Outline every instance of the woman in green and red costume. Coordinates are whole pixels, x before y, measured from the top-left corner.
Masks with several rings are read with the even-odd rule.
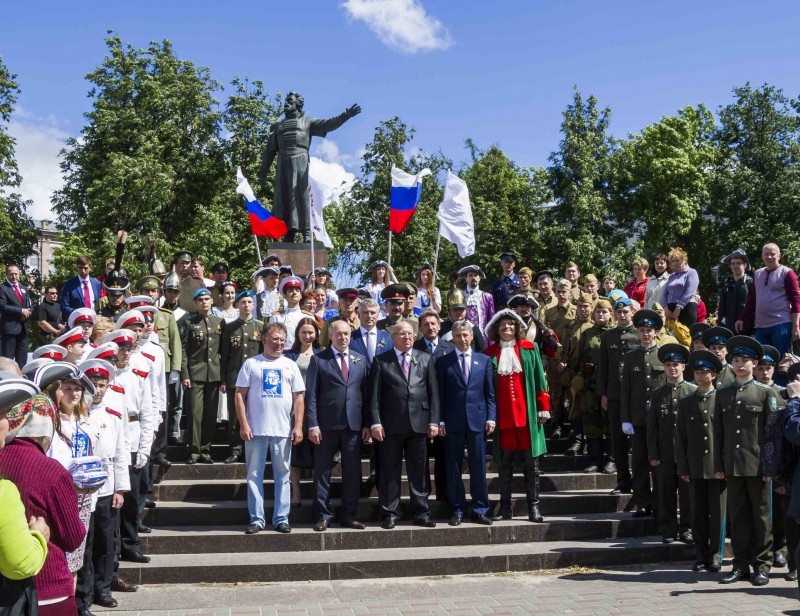
[[[484,353],[492,358],[496,377],[497,415],[497,426],[494,443],[494,455],[498,465],[500,492],[500,507],[495,520],[506,520],[512,517],[511,495],[514,461],[520,460],[525,479],[529,521],[536,522],[544,521],[539,509],[539,457],[546,452],[546,447],[543,423],[550,419],[550,401],[539,349],[535,344],[525,339],[525,324],[513,310],[504,309],[496,313],[487,326],[487,336],[491,344]]]

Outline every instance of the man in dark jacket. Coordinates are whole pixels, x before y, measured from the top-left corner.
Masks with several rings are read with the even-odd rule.
[[[739,315],[744,308],[749,290],[753,283],[753,279],[746,272],[750,264],[744,249],[740,248],[722,259],[722,263],[731,266],[731,276],[727,277],[722,286],[719,299],[718,312],[718,323],[732,330]],[[750,334],[752,330],[752,322],[747,322],[742,334]]]

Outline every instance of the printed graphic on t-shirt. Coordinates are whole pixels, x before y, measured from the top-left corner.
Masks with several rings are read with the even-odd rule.
[[[264,368],[262,371],[262,397],[271,398],[282,398],[282,369],[274,368]]]
[[[73,436],[72,448],[73,450],[73,457],[79,457],[88,456],[92,454],[89,435],[82,431],[78,431]]]

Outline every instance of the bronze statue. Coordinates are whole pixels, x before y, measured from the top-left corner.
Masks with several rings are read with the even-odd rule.
[[[259,178],[260,184],[264,185],[274,158],[278,156],[275,178],[274,206],[271,213],[285,222],[289,230],[287,235],[288,241],[294,241],[296,232],[301,231],[305,242],[311,242],[309,214],[309,149],[311,138],[315,136],[324,137],[330,132],[340,127],[348,120],[361,112],[360,106],[355,104],[334,118],[324,119],[305,117],[303,113],[304,98],[296,92],[289,92],[285,98],[284,107],[285,118],[271,127],[267,145],[262,157],[262,164]]]

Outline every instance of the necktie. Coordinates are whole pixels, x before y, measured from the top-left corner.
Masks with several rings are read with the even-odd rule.
[[[374,359],[375,351],[375,338],[374,340],[375,332],[371,331],[367,333],[367,350],[368,358],[370,362]]]
[[[470,371],[469,370],[469,365],[466,354],[460,354],[462,372],[465,383],[469,382]]]
[[[24,304],[21,293],[17,284],[14,284],[13,287],[16,295],[21,305]]]
[[[84,304],[86,308],[91,308],[91,298],[89,289],[88,285],[88,281],[84,280],[83,283],[83,290]]]
[[[349,370],[347,362],[343,353],[338,353],[340,360],[340,364],[343,380],[347,383],[349,375]]]
[[[409,367],[408,353],[402,353],[402,368],[407,381],[409,378],[409,371],[410,365]]]
[[[432,355],[435,351],[435,345],[434,343],[430,341],[426,341],[430,352]]]

